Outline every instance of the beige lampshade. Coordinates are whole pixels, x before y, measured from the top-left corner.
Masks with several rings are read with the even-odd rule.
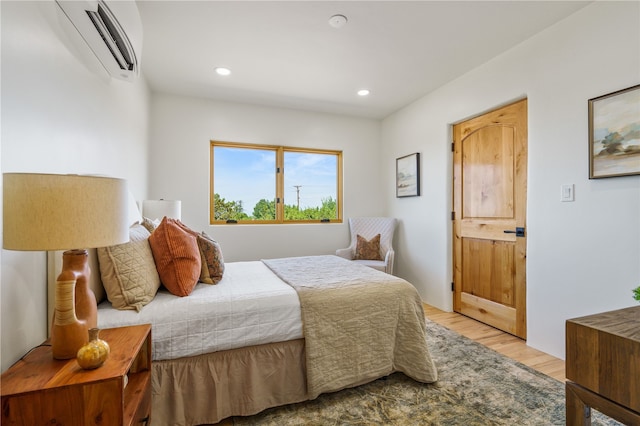
[[[159,200],[144,200],[142,212],[143,216],[152,220],[161,219],[166,216],[173,219],[181,219],[181,200],[167,200],[161,199]]]
[[[78,249],[101,247],[124,243],[129,240],[128,219],[128,192],[126,180],[122,179],[94,176],[23,173],[4,173],[3,178],[3,247],[10,250],[39,251]]]

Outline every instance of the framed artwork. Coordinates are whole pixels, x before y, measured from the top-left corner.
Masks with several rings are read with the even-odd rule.
[[[589,158],[590,162],[589,173],[589,179],[621,176],[636,175],[640,174],[640,84],[625,89],[594,98],[588,100],[589,122]]]
[[[419,153],[414,153],[409,155],[402,157],[396,159],[396,197],[405,197],[420,196],[420,184]]]

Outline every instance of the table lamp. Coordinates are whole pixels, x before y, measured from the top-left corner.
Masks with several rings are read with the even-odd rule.
[[[96,176],[23,173],[3,173],[3,248],[10,250],[29,251],[64,250],[62,270],[56,281],[54,314],[50,334],[53,357],[57,359],[75,359],[78,349],[88,341],[88,329],[97,327],[97,309],[96,298],[89,286],[90,272],[87,249],[124,243],[129,240],[128,219],[128,193],[126,180]]]
[[[144,217],[153,220],[157,219],[162,220],[164,216],[174,219],[181,220],[181,200],[168,200],[160,199],[158,200],[144,200],[143,203],[142,213]]]

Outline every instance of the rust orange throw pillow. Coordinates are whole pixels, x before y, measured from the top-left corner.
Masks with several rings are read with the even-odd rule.
[[[149,241],[160,280],[171,293],[178,296],[186,296],[190,294],[197,283],[201,273],[201,259],[196,237],[185,231],[173,221],[165,217],[157,228],[149,237]]]
[[[381,235],[378,234],[370,240],[366,240],[365,238],[358,234],[357,237],[357,242],[355,256],[355,260],[383,260],[380,254],[380,239]]]

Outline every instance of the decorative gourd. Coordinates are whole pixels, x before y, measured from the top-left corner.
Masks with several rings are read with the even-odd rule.
[[[100,367],[105,362],[109,355],[110,351],[110,347],[106,341],[99,339],[99,328],[91,328],[89,331],[89,342],[80,348],[78,351],[76,359],[81,368],[86,369],[94,369]]]

